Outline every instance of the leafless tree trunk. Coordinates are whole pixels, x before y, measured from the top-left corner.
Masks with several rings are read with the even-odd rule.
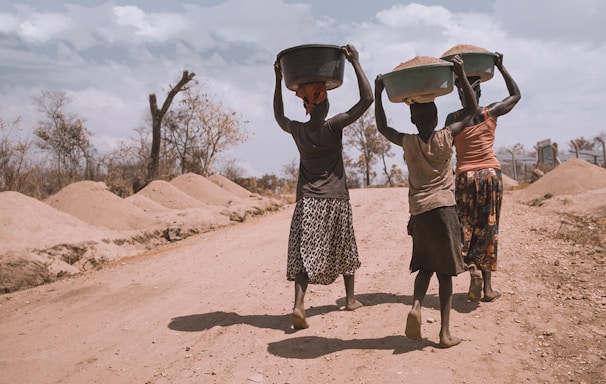
[[[156,94],[149,94],[149,102],[152,121],[152,133],[151,158],[148,173],[148,182],[157,178],[158,174],[159,162],[161,143],[161,131],[162,119],[167,112],[175,96],[184,88],[186,84],[194,78],[195,73],[185,70],[182,75],[182,77],[176,86],[171,88],[160,110],[157,106]]]

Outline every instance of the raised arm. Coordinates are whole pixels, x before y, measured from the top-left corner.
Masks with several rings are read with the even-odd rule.
[[[274,63],[275,81],[275,86],[273,103],[274,113],[274,117],[281,129],[289,133],[290,132],[289,124],[290,120],[284,116],[284,110],[281,81],[283,77],[281,67],[278,60]]]
[[[458,78],[463,93],[464,107],[456,121],[451,122],[447,125],[451,130],[453,136],[455,136],[465,128],[471,125],[471,120],[478,107],[477,99],[474,91],[465,74],[463,65],[463,61],[459,55],[456,55],[452,61],[454,65],[453,69]]]
[[[372,88],[359,62],[359,55],[356,49],[353,45],[348,45],[343,47],[347,60],[352,64],[357,78],[360,98],[359,101],[346,112],[340,113],[331,118],[331,122],[344,128],[357,120],[369,108],[373,101]]]
[[[495,65],[500,72],[506,84],[509,94],[510,95],[501,101],[493,103],[487,106],[489,113],[494,119],[511,111],[521,98],[521,94],[518,86],[504,66],[503,63],[503,54],[496,52]]]
[[[393,128],[389,127],[387,124],[387,120],[382,102],[382,94],[384,87],[383,81],[381,75],[378,75],[375,80],[375,116],[377,128],[381,134],[391,142],[399,146],[403,146],[403,138],[404,134],[399,132]]]

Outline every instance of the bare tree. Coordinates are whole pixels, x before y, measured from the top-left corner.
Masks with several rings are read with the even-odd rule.
[[[115,148],[103,158],[103,163],[105,167],[105,177],[104,181],[110,191],[119,196],[124,198],[129,196],[136,192],[137,186],[140,181],[145,179],[145,172],[148,162],[142,161],[138,153],[139,149],[135,142],[122,141],[117,144]]]
[[[220,167],[216,173],[218,173],[231,180],[235,182],[236,180],[244,178],[246,175],[246,170],[242,166],[237,163],[235,159],[229,159],[221,163]]]
[[[497,153],[502,154],[513,153],[516,155],[526,155],[527,153],[526,149],[522,143],[517,143],[512,146],[506,146],[500,147],[497,151]]]
[[[197,87],[187,88],[183,93],[183,98],[164,126],[166,132],[165,140],[175,152],[181,163],[181,172],[191,171],[207,177],[216,171],[219,156],[232,147],[238,145],[249,138],[242,129],[242,125],[246,123],[237,114],[222,103],[214,100]]]
[[[199,138],[201,135],[201,128],[199,124],[196,124],[197,117],[195,112],[185,104],[167,113],[163,122],[163,140],[166,146],[166,151],[171,152],[178,161],[177,165],[180,169],[180,173],[183,174],[195,168],[195,162],[192,157],[194,152],[199,145]]]
[[[23,177],[27,170],[27,155],[29,151],[31,142],[14,138],[19,136],[14,132],[18,130],[21,119],[19,118],[10,123],[6,123],[3,119],[0,118],[0,191],[14,190],[18,191],[20,186],[23,182]]]
[[[389,185],[391,187],[401,185],[406,185],[406,180],[404,176],[403,170],[396,164],[392,164],[390,169],[388,171],[386,166],[384,168],[384,172],[386,176],[386,181],[385,185]]]
[[[347,151],[343,151],[343,156],[344,166],[347,177],[346,181],[348,188],[360,188],[363,183],[360,177],[362,174],[358,173],[358,163],[352,159]]]
[[[380,158],[383,163],[383,171],[389,179],[390,173],[387,168],[386,158],[395,156],[390,150],[391,145],[377,130],[373,111],[370,109],[361,116],[361,117],[345,130],[345,147],[356,149],[359,153],[358,161],[354,161],[355,166],[359,169],[364,178],[365,186],[370,186],[372,179],[376,176],[376,172],[372,169]]]
[[[43,150],[50,153],[55,159],[56,174],[59,187],[82,178],[89,176],[93,167],[93,156],[95,152],[90,142],[91,133],[84,127],[84,120],[75,114],[68,114],[64,111],[66,107],[72,100],[65,91],[43,91],[39,97],[34,98],[34,103],[38,111],[45,117],[39,121],[34,133],[39,139],[37,145]]]
[[[299,167],[296,159],[292,159],[290,163],[283,165],[282,170],[282,174],[285,180],[285,193],[293,193],[296,191],[297,181],[298,181]]]
[[[588,151],[594,150],[594,145],[595,147],[596,141],[594,140],[590,140],[584,138],[584,137],[581,137],[571,140],[569,145],[570,149],[574,151],[575,150],[575,146],[576,144],[576,149],[581,150],[590,150]]]
[[[160,153],[162,133],[161,131],[162,121],[168,111],[175,96],[181,91],[185,89],[186,84],[194,78],[195,73],[185,70],[176,86],[171,88],[163,104],[161,109],[158,109],[156,95],[151,93],[149,96],[150,111],[152,119],[152,139],[150,159],[148,174],[148,181],[156,179],[158,175]]]

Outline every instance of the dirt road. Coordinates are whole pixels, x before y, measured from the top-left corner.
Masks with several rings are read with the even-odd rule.
[[[289,325],[294,288],[285,278],[285,256],[292,205],[281,211],[190,238],[149,253],[115,262],[98,271],[89,272],[47,285],[0,296],[0,383],[7,383],[377,383],[605,383],[606,301],[604,294],[604,254],[570,240],[554,238],[560,218],[550,211],[515,203],[507,192],[503,209],[499,271],[494,274],[494,287],[504,295],[493,303],[467,303],[467,274],[454,278],[455,288],[450,331],[465,340],[451,349],[438,349],[439,316],[436,278],[432,280],[423,311],[423,341],[414,342],[404,337],[404,322],[412,301],[413,276],[408,271],[412,240],[404,233],[407,217],[406,188],[351,190],[355,227],[362,267],[356,277],[356,293],[364,308],[351,312],[342,310],[344,291],[342,280],[328,286],[310,286],[306,301],[311,328],[294,332]]]

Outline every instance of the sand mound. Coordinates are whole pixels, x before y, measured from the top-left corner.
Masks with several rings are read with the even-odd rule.
[[[137,195],[142,195],[161,205],[171,209],[201,208],[206,206],[206,204],[189,195],[168,182],[160,180],[155,180],[150,183],[144,188],[137,193]]]
[[[542,207],[546,207],[557,212],[563,212],[583,217],[598,218],[606,217],[606,188],[602,189],[592,190],[570,195],[562,195],[547,199],[541,199],[539,205]]]
[[[145,212],[114,194],[110,192],[104,182],[83,181],[69,184],[58,192],[45,200],[45,202],[55,208],[72,215],[92,225],[119,230],[141,229],[151,226],[153,222]]]
[[[13,191],[0,192],[0,225],[2,229],[0,233],[0,249],[7,247],[14,249],[16,244],[24,248],[40,248],[57,244],[73,242],[74,233],[78,233],[78,241],[86,241],[101,238],[108,233],[103,230],[92,226],[78,218],[55,208],[38,200]]]
[[[394,68],[394,71],[415,67],[427,65],[442,64],[449,64],[447,61],[429,56],[417,56],[405,62],[403,62]]]
[[[243,187],[234,182],[227,178],[219,174],[215,174],[208,177],[208,179],[216,184],[222,188],[228,191],[241,198],[246,198],[251,197],[252,193]]]
[[[156,202],[145,196],[137,194],[133,194],[135,195],[128,196],[125,200],[141,209],[145,212],[151,213],[155,213],[169,211],[172,210]]]
[[[566,161],[545,175],[525,189],[520,191],[519,195],[521,200],[530,200],[542,197],[549,193],[554,196],[561,195],[569,195],[606,188],[606,169],[590,163],[581,159],[573,158]]]
[[[442,57],[458,54],[465,53],[483,52],[487,52],[489,51],[485,49],[474,45],[466,44],[457,44],[442,54],[441,58]]]
[[[170,183],[187,194],[207,204],[227,206],[231,204],[236,200],[240,200],[241,199],[231,192],[223,188],[211,181],[200,175],[192,173],[188,173],[174,178]]]
[[[504,187],[506,190],[510,190],[513,189],[519,185],[519,183],[514,179],[508,176],[503,173],[502,176]]]

